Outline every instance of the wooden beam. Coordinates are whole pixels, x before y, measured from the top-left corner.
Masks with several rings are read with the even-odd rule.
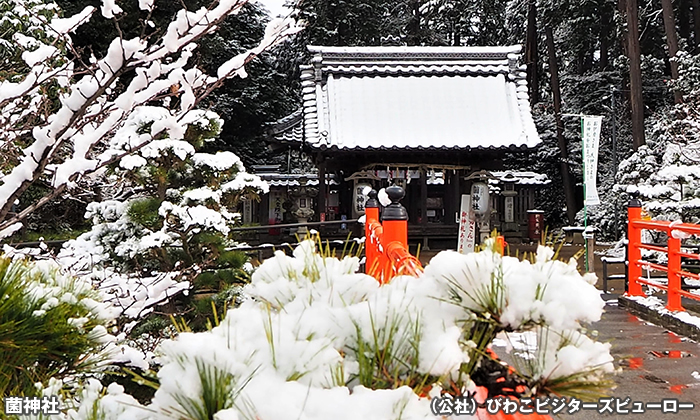
[[[461,198],[462,192],[461,185],[461,178],[463,174],[461,170],[456,170],[456,172],[453,183],[454,181],[453,189],[455,197],[455,205],[454,210],[456,215],[459,216],[460,209],[461,205]],[[457,225],[459,224],[459,217],[455,217],[452,221],[452,224]]]
[[[326,193],[327,189],[326,182],[326,162],[323,156],[324,155],[320,155],[318,169],[319,167],[319,194],[318,201],[319,221],[326,221]]]
[[[426,167],[421,167],[421,185],[420,183],[421,189],[420,193],[421,195],[420,199],[421,223],[423,225],[427,225],[428,220],[427,215],[427,176],[428,176]]]

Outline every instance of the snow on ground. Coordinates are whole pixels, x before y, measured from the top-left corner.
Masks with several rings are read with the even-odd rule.
[[[700,317],[692,315],[687,312],[672,312],[665,308],[666,303],[661,299],[655,296],[642,297],[640,296],[626,296],[627,298],[651,309],[661,314],[667,314],[676,318],[687,324],[696,325],[694,326],[700,327]]]

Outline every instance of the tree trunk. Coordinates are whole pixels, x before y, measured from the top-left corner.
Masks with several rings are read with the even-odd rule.
[[[584,71],[585,49],[585,45],[583,48],[577,51],[576,55],[576,59],[575,74],[579,76],[583,75]]]
[[[527,78],[530,100],[533,105],[539,101],[538,59],[537,42],[537,19],[536,0],[529,0],[527,20],[526,51]]]
[[[645,144],[644,121],[644,106],[642,92],[641,61],[638,22],[638,9],[637,0],[626,0],[626,13],[628,37],[628,56],[630,64],[630,93],[633,145],[634,150]]]
[[[610,37],[612,26],[612,10],[610,10],[603,4],[600,11],[600,16],[601,22],[599,38],[600,40],[600,55],[599,68],[602,72],[609,66],[609,62]]]
[[[409,46],[415,46],[420,45],[420,2],[417,0],[413,0],[410,6],[411,14],[411,18],[407,26],[407,30],[408,34],[406,41]]]
[[[591,46],[589,42],[585,42],[585,49],[583,53],[582,70],[582,74],[584,74],[592,70],[593,70],[594,56],[594,50]]]
[[[694,31],[694,44],[696,51],[700,46],[700,0],[693,0],[692,5],[693,3]]]
[[[679,75],[678,70],[678,63],[673,59],[678,51],[678,43],[675,20],[673,10],[673,5],[671,0],[661,0],[664,24],[666,34],[668,51],[670,62],[671,76],[674,81],[677,80]],[[682,93],[676,90],[674,93],[674,99],[675,103],[682,103]]]
[[[553,97],[553,103],[555,114],[557,137],[560,154],[560,168],[564,190],[567,210],[567,216],[569,224],[573,224],[575,220],[575,215],[577,211],[575,198],[574,185],[569,171],[568,158],[568,145],[563,133],[563,124],[561,120],[561,96],[558,71],[558,67],[552,30],[548,24],[545,28],[546,40],[549,64],[551,88]]]
[[[621,49],[624,55],[628,57],[628,51],[627,32],[626,27],[623,26],[620,31],[620,35],[619,40]],[[618,12],[621,16],[626,16],[626,0],[618,0],[617,6]]]

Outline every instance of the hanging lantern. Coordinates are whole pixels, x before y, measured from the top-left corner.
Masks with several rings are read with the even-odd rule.
[[[487,184],[483,182],[476,182],[472,184],[471,191],[471,195],[472,211],[477,215],[483,215],[489,213],[489,189]]]
[[[353,191],[353,205],[352,214],[353,218],[357,218],[365,214],[365,204],[368,197],[364,193],[367,188],[371,189],[371,185],[366,181],[355,180],[355,187]]]

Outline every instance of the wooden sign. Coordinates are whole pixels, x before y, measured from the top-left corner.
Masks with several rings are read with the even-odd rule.
[[[474,252],[476,224],[471,207],[471,199],[470,195],[464,194],[461,197],[460,216],[459,221],[458,244],[458,252],[465,254],[468,253]]]

